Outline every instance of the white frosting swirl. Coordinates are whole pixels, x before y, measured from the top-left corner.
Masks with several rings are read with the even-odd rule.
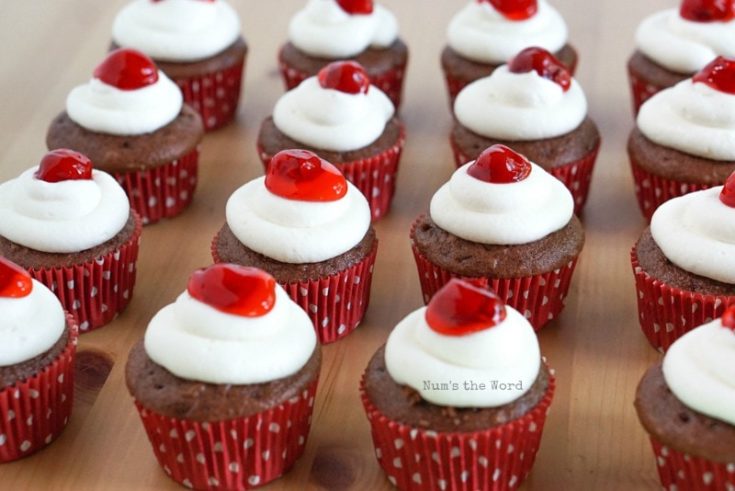
[[[33,286],[31,293],[25,297],[19,298],[6,298],[0,297],[0,367],[6,367],[27,361],[47,351],[59,340],[63,333],[66,325],[64,312],[58,299],[48,288],[36,280],[32,280]]]
[[[370,227],[371,217],[369,206],[364,196],[349,181],[347,193],[340,200],[328,202],[311,202],[285,199],[270,192],[264,185],[265,178],[261,177],[249,182],[234,192],[226,204],[226,221],[233,233],[242,244],[259,253],[281,262],[298,264],[320,262],[333,258],[350,250],[362,240]]]
[[[95,247],[111,239],[123,229],[130,215],[130,206],[126,194],[114,178],[105,172],[94,170],[92,180],[70,180],[53,183],[46,182],[34,177],[37,166],[24,172],[18,177],[0,185],[0,235],[13,242],[38,251],[53,253],[76,253]]]
[[[735,95],[721,92],[703,83],[695,83],[689,78],[670,88],[659,92],[643,104],[637,118],[638,128],[647,138],[658,144],[700,157],[714,160],[731,161],[735,160]]]
[[[333,151],[352,151],[368,146],[380,137],[384,131],[387,122],[392,118],[395,111],[391,100],[377,86],[370,86],[368,93],[349,94],[332,89],[322,88],[316,76],[305,80],[297,87],[283,95],[276,104],[273,114],[274,123],[280,131],[297,141],[316,148]]]
[[[197,0],[163,0],[155,2],[151,0],[133,0],[119,12],[114,21],[112,35],[114,42],[120,46],[138,49],[158,61],[191,62],[211,57],[221,52],[234,43],[240,35],[241,25],[237,12],[224,0],[205,1]]]
[[[488,2],[479,2],[472,0],[453,17],[448,27],[448,44],[455,51],[466,58],[480,63],[495,64],[505,63],[525,48],[532,46],[541,47],[553,53],[558,52],[567,43],[568,31],[565,21],[559,13],[544,0],[539,0],[537,13],[528,19],[517,21],[510,20],[497,10]]]
[[[439,334],[431,329],[425,319],[426,306],[410,314],[399,323],[391,333],[386,344],[385,359],[389,374],[396,383],[408,386],[419,392],[422,398],[433,404],[456,407],[498,407],[516,400],[528,391],[537,379],[541,363],[540,351],[537,337],[531,325],[521,314],[511,307],[506,307],[507,317],[503,322],[491,328],[462,336],[451,336]],[[502,383],[521,384],[511,390],[492,389],[493,382]],[[486,384],[486,390],[465,390],[465,383]],[[449,383],[450,390],[431,388],[432,383]],[[452,383],[460,384],[457,390],[453,390]]]
[[[304,366],[313,354],[316,344],[316,337],[313,325],[305,312],[291,300],[281,286],[276,284],[276,301],[272,310],[261,317],[246,317],[225,313],[195,299],[187,292],[182,293],[174,303],[165,307],[155,315],[149,324],[145,335],[144,346],[149,357],[156,363],[181,378],[215,384],[252,384],[268,382],[293,375]]]
[[[723,204],[718,198],[723,186],[692,193],[667,201],[658,208],[652,218],[650,230],[654,240],[667,258],[677,266],[692,273],[726,283],[735,284],[735,209]]]
[[[183,98],[180,88],[163,73],[159,70],[157,83],[135,90],[122,90],[94,78],[86,84],[74,88],[67,97],[66,108],[69,117],[80,126],[92,131],[117,135],[138,135],[153,132],[167,125],[180,114],[183,104]]]
[[[572,195],[563,184],[540,167],[532,163],[532,171],[526,179],[515,183],[503,184],[488,183],[472,177],[467,172],[473,161],[456,170],[450,180],[435,193],[430,203],[430,216],[439,227],[466,240],[479,243],[501,245],[525,244],[536,241],[566,226],[572,218],[574,207]]]
[[[735,20],[724,22],[700,22],[690,21],[681,17],[677,9],[668,9],[646,18],[640,25],[636,33],[636,45],[648,57],[671,71],[687,74],[697,72],[718,56],[735,57]]]
[[[663,360],[663,372],[666,383],[675,396],[685,405],[698,412],[735,426],[735,363],[735,333],[722,325],[721,319],[717,319],[692,330],[677,340],[668,350]]]
[[[372,14],[358,14],[352,15],[344,11],[335,0],[309,0],[305,7],[293,17],[289,25],[289,39],[298,49],[312,56],[331,59],[347,58],[361,53],[369,47],[376,48],[386,48],[394,43],[398,35],[398,24],[395,16],[381,5],[375,4]]]
[[[480,79],[466,86],[457,96],[454,106],[455,116],[462,125],[480,135],[490,138],[524,141],[552,138],[566,134],[576,129],[584,120],[587,114],[587,102],[584,92],[576,81],[572,80],[571,85],[566,92],[556,83],[539,75],[534,71],[519,74],[510,72],[507,65],[500,66],[488,77]]]

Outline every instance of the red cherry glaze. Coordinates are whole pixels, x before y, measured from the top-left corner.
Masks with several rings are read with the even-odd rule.
[[[271,311],[276,302],[275,280],[271,275],[257,268],[221,263],[194,272],[189,279],[187,290],[192,297],[220,311],[230,314],[246,317],[260,317]]]
[[[523,50],[511,60],[508,64],[509,71],[513,73],[526,73],[534,71],[540,76],[556,83],[562,87],[563,91],[568,91],[571,85],[572,77],[566,66],[559,61],[554,55],[542,48],[532,47]]]
[[[735,95],[735,60],[719,56],[693,77],[693,82],[700,82],[705,84],[718,91],[730,94]]]
[[[265,187],[274,194],[287,199],[314,202],[323,202],[336,201],[342,198],[347,192],[347,181],[339,170],[333,165],[312,152],[304,150],[285,150],[276,154],[269,163],[265,179]]]
[[[680,16],[685,19],[696,22],[714,22],[718,21],[723,22],[731,20],[735,17],[735,1],[731,0],[683,0],[680,9]]]
[[[528,19],[534,16],[538,9],[537,0],[477,0],[481,3],[485,2],[490,4],[506,18],[513,21],[520,21]]]
[[[374,4],[373,0],[337,0],[337,2],[342,9],[346,12],[352,15],[359,14],[371,14],[374,8]]]
[[[55,183],[70,180],[91,180],[93,167],[92,163],[84,154],[67,149],[57,149],[49,152],[42,159],[38,170],[35,174],[35,178],[51,183]]]
[[[0,298],[20,298],[28,296],[32,292],[33,286],[31,277],[27,271],[14,263],[0,256]]]
[[[730,305],[725,311],[722,316],[721,320],[723,327],[728,328],[734,332],[735,332],[735,305]]]
[[[725,183],[719,197],[721,202],[727,206],[735,208],[735,172],[733,172],[728,178]]]
[[[93,76],[98,79],[121,90],[136,90],[153,84],[158,81],[158,71],[154,62],[147,56],[139,51],[126,48],[121,48],[110,52],[105,59],[94,71]]]
[[[532,169],[530,162],[524,156],[501,144],[496,144],[483,151],[474,163],[468,168],[467,173],[471,176],[485,182],[497,184],[505,184],[522,181],[527,178]]]
[[[494,327],[503,321],[507,315],[505,305],[495,292],[474,285],[465,281],[457,279],[452,279],[436,293],[429,303],[425,314],[425,318],[430,328],[439,334],[454,336],[462,336]]]
[[[370,82],[369,78],[363,67],[358,63],[350,61],[338,61],[327,65],[318,72],[318,79],[321,87],[327,89],[332,89],[351,94],[368,93]]]

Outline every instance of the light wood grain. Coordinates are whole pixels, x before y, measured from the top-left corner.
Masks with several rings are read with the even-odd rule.
[[[564,314],[540,333],[542,349],[557,371],[559,387],[536,464],[524,490],[623,490],[658,489],[652,454],[632,406],[634,390],[642,372],[658,358],[639,332],[628,252],[644,225],[636,207],[624,144],[632,122],[624,68],[637,22],[646,14],[674,4],[663,0],[555,0],[570,25],[571,39],[582,55],[578,78],[587,92],[591,114],[601,128],[604,140],[584,220],[588,238]],[[88,387],[65,433],[52,446],[30,458],[0,467],[0,490],[180,489],[159,470],[124,384],[123,375],[128,348],[142,335],[149,318],[182,291],[189,272],[210,262],[209,242],[224,220],[224,203],[233,189],[262,172],[253,144],[260,123],[283,90],[274,64],[278,45],[285,40],[287,20],[304,0],[259,1],[231,0],[240,12],[250,47],[244,97],[237,123],[208,136],[203,147],[200,184],[194,204],[182,217],[144,229],[136,294],[127,311],[110,326],[82,337],[81,349],[101,351],[112,360],[112,369],[98,393]],[[384,0],[401,21],[402,35],[412,50],[403,115],[409,132],[393,212],[377,226],[381,242],[370,309],[362,326],[346,339],[327,347],[311,436],[304,456],[290,473],[265,489],[326,489],[381,490],[390,488],[374,457],[367,423],[358,398],[357,383],[368,360],[398,320],[421,304],[419,285],[407,238],[409,224],[426,206],[431,195],[454,169],[447,138],[451,122],[438,60],[450,15],[464,4],[464,0],[431,1]],[[85,80],[106,50],[111,22],[123,0],[4,1],[0,24],[0,182],[35,164],[43,153],[46,126],[63,106],[68,89]]]

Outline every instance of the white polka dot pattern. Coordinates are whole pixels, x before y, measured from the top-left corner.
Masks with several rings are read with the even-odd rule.
[[[700,457],[683,453],[662,444],[652,438],[651,441],[656,459],[656,467],[664,490],[671,491],[681,490],[716,491],[735,491],[735,463],[723,463],[710,461]]]
[[[668,87],[662,87],[647,83],[629,70],[628,73],[631,90],[633,106],[633,111],[634,115],[637,115],[640,108],[643,104],[654,95]]]

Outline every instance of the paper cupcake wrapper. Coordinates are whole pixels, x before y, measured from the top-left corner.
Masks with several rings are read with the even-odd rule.
[[[643,79],[629,69],[628,74],[632,98],[633,112],[636,116],[642,104],[654,95],[668,87],[665,87],[653,84]]]
[[[405,134],[402,127],[400,136],[396,144],[385,151],[369,158],[350,162],[333,162],[350,182],[356,186],[367,199],[370,207],[373,221],[377,221],[389,212],[395,192],[399,164],[405,140]],[[266,170],[273,156],[266,153],[262,147],[258,144],[258,152]]]
[[[587,201],[594,168],[599,151],[600,145],[599,143],[590,153],[580,160],[553,167],[548,172],[562,182],[567,188],[573,196],[575,207],[574,211],[576,215],[580,215]],[[455,159],[456,166],[459,167],[475,159],[463,153],[452,137],[450,141]]]
[[[9,462],[32,454],[47,446],[59,436],[67,424],[72,410],[74,390],[74,361],[78,336],[77,323],[68,313],[66,317],[69,328],[69,341],[57,358],[35,375],[0,391],[0,463]]]
[[[735,302],[735,296],[717,295],[706,295],[680,289],[669,285],[652,277],[640,266],[635,247],[631,250],[631,261],[635,279],[638,303],[639,321],[642,330],[652,346],[663,353],[670,347],[673,342],[691,330],[722,316],[726,308]]]
[[[82,334],[106,325],[125,309],[132,297],[136,276],[136,264],[142,227],[141,220],[134,211],[135,229],[129,240],[114,251],[88,262],[61,268],[52,268],[28,269],[31,276],[48,287],[59,299],[64,309],[72,315],[79,324],[79,330]]]
[[[735,488],[735,463],[721,463],[708,460],[681,452],[666,446],[651,437],[652,445],[656,459],[657,470],[664,490],[693,491],[729,491]]]
[[[498,491],[517,489],[530,472],[538,450],[548,411],[554,395],[555,382],[552,376],[546,393],[540,403],[525,415],[508,423],[481,431],[467,432],[441,432],[411,427],[389,419],[370,401],[364,390],[364,375],[360,387],[361,397],[369,422],[377,460],[391,483],[402,491],[423,491],[428,490],[461,491],[489,490]]]
[[[369,254],[352,266],[330,276],[317,279],[280,284],[294,301],[307,313],[313,324],[320,344],[332,343],[344,337],[356,329],[362,320],[369,304],[374,265],[379,242],[376,238],[373,247]],[[218,235],[212,241],[211,252],[215,263],[222,262],[216,250]]]
[[[418,249],[415,244],[415,231],[417,222],[413,223],[410,234],[412,249],[417,266],[424,301],[427,305],[434,294],[453,278],[459,278],[481,287],[490,289],[496,292],[506,304],[517,310],[525,316],[537,331],[561,313],[571,282],[577,259],[572,260],[561,268],[542,274],[512,278],[476,277],[466,277],[444,269],[428,260]]]
[[[170,478],[187,487],[199,490],[245,490],[263,485],[281,476],[291,468],[304,451],[310,428],[314,402],[318,381],[314,380],[301,394],[278,406],[247,417],[215,422],[201,422],[167,417],[144,407],[139,401],[135,402],[154,453],[162,469]]]

